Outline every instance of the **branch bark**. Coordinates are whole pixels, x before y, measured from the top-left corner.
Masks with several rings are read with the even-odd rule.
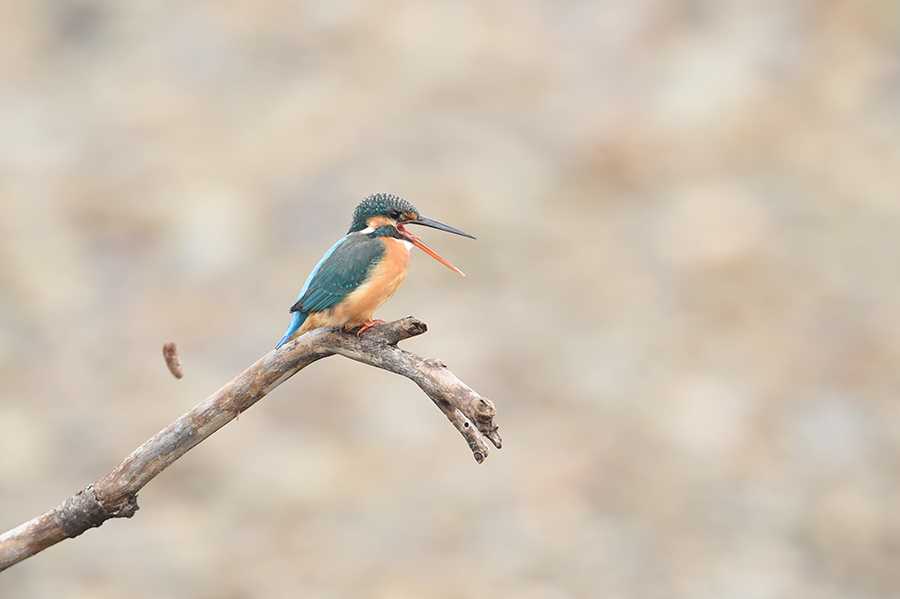
[[[137,493],[151,480],[176,460],[303,368],[320,359],[333,355],[339,355],[410,378],[427,394],[465,438],[476,460],[480,463],[488,456],[487,440],[500,449],[502,441],[493,419],[496,412],[492,402],[479,395],[452,374],[439,359],[425,359],[397,347],[398,342],[423,333],[428,329],[424,323],[411,316],[392,322],[375,325],[360,337],[331,328],[312,331],[266,355],[226,385],[140,446],[110,473],[67,499],[56,508],[0,535],[0,571],[5,569],[67,538],[75,537],[111,518],[130,517],[138,510]]]

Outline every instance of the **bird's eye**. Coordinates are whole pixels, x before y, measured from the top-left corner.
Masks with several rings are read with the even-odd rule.
[[[388,216],[392,219],[397,221],[400,217],[400,213],[396,210],[392,210],[388,212]]]

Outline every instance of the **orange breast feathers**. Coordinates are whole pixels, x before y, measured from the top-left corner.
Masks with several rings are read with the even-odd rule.
[[[341,326],[350,329],[373,320],[374,312],[394,295],[405,279],[410,263],[410,252],[405,242],[394,238],[386,237],[381,239],[385,246],[385,253],[382,260],[372,270],[365,282],[330,309],[309,315],[301,328],[302,332],[324,326]]]

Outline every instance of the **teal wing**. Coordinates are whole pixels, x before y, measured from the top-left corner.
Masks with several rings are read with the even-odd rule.
[[[370,271],[383,257],[385,249],[383,243],[380,239],[366,235],[348,235],[333,247],[312,273],[307,281],[303,291],[291,311],[309,313],[322,311],[335,305],[361,285],[369,275]]]

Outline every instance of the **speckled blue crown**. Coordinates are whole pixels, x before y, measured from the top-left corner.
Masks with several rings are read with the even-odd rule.
[[[401,197],[385,193],[378,193],[369,196],[360,203],[355,209],[351,226],[349,232],[354,232],[362,230],[366,228],[368,219],[379,214],[387,214],[390,210],[395,210],[401,213],[411,213],[419,216],[418,210],[412,204]]]

